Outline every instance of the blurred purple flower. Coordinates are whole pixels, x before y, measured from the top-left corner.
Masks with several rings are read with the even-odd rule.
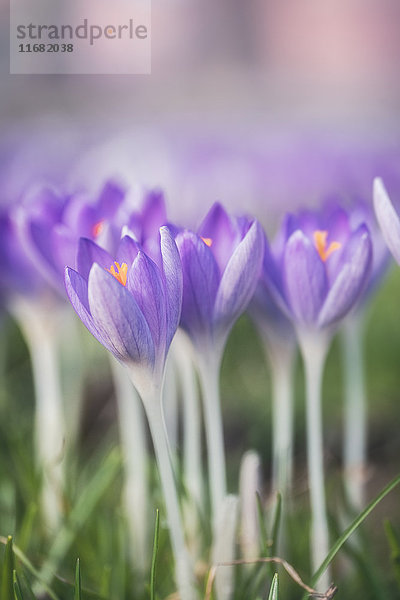
[[[181,325],[187,331],[196,347],[201,350],[209,349],[214,346],[221,350],[235,321],[246,308],[255,290],[261,267],[264,245],[264,234],[260,224],[256,221],[250,222],[246,219],[230,217],[218,202],[211,208],[200,227],[197,234],[190,231],[182,231],[177,234],[176,241],[182,261],[183,279],[183,297]]]
[[[0,215],[0,287],[7,297],[15,293],[19,293],[23,295],[32,296],[36,295],[44,283],[38,274],[33,270],[30,262],[22,249],[18,239],[18,233],[16,224],[12,216],[9,211],[4,210]]]
[[[177,247],[168,229],[164,227],[160,229],[159,240],[161,263],[160,268],[143,252],[138,244],[129,236],[123,236],[114,257],[95,243],[85,237],[80,239],[77,257],[77,271],[71,268],[66,268],[65,273],[66,290],[73,307],[86,327],[120,362],[130,365],[143,367],[152,377],[161,378],[168,349],[179,323],[182,298],[182,271]]]
[[[65,265],[75,265],[78,240],[82,236],[97,241],[103,246],[108,247],[116,244],[116,235],[109,222],[114,217],[124,198],[124,191],[117,185],[110,181],[105,184],[98,197],[92,198],[82,193],[61,196],[53,190],[48,188],[32,191],[20,206],[17,213],[19,225],[20,241],[27,255],[38,271],[49,283],[59,291],[63,293],[64,289],[63,274]]]
[[[319,213],[309,211],[287,216],[273,249],[266,245],[261,281],[286,316],[298,326],[310,329],[321,329],[334,324],[348,313],[365,289],[372,265],[372,245],[370,232],[364,223],[352,229],[350,216],[340,207],[332,207]]]
[[[143,200],[139,210],[132,210],[129,201],[123,203],[118,213],[114,219],[114,224],[119,232],[127,233],[140,245],[144,252],[154,260],[159,265],[161,258],[160,251],[160,246],[158,242],[159,236],[159,229],[163,226],[168,226],[172,233],[175,228],[168,222],[165,201],[163,192],[160,189],[146,190],[143,195]]]

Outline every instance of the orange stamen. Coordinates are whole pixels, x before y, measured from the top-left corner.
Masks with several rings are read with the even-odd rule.
[[[325,262],[329,257],[332,253],[341,248],[342,243],[335,241],[331,242],[327,248],[327,243],[328,231],[318,230],[313,233],[315,246],[318,253],[322,261]]]
[[[209,247],[211,247],[213,242],[211,238],[209,238],[201,237],[201,238],[205,244]]]
[[[101,220],[93,226],[92,230],[92,234],[94,238],[97,238],[102,232],[104,228],[104,220]]]
[[[127,274],[128,268],[127,263],[122,263],[122,265],[121,266],[118,262],[114,262],[114,266],[113,264],[107,271],[111,273],[123,286],[126,286],[127,278]]]

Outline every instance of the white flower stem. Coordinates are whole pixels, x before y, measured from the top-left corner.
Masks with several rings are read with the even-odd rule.
[[[302,332],[299,335],[299,342],[304,364],[305,373],[306,395],[307,447],[311,511],[311,560],[313,573],[318,568],[328,553],[329,547],[329,539],[324,482],[323,449],[323,429],[321,403],[322,382],[323,372],[328,345],[328,340],[323,334]],[[329,583],[329,574],[326,570],[319,582],[320,590],[327,590]]]
[[[180,510],[176,486],[162,412],[161,401],[162,393],[160,388],[153,388],[152,390],[140,391],[148,419],[158,466],[161,483],[163,491],[172,548],[175,560],[176,579],[181,600],[194,600],[196,596],[194,585],[193,572],[188,552],[186,547]]]
[[[198,389],[195,369],[190,342],[186,339],[182,333],[179,332],[175,338],[171,349],[175,355],[176,361],[179,366],[179,375],[180,379],[183,404],[183,455],[184,473],[185,483],[192,500],[198,510],[202,510],[204,498],[201,452],[201,415]]]
[[[240,537],[241,555],[246,560],[251,561],[259,557],[260,547],[260,528],[257,501],[257,493],[261,494],[261,463],[259,455],[254,451],[247,451],[244,455],[241,462],[239,483],[240,501]]]
[[[74,455],[76,451],[76,445],[79,434],[81,421],[82,411],[84,380],[83,374],[86,367],[85,357],[82,347],[82,334],[86,335],[87,332],[83,330],[83,325],[77,318],[73,311],[67,310],[63,316],[59,336],[61,355],[61,376],[64,399],[65,427],[66,425],[68,447],[65,449]]]
[[[163,400],[162,404],[164,417],[170,448],[174,456],[178,445],[179,413],[178,398],[177,381],[176,366],[171,353],[169,353],[166,363],[163,391]]]
[[[147,462],[148,454],[146,440],[146,427],[144,411],[141,400],[136,390],[132,385],[126,370],[117,360],[110,356],[118,409],[118,416],[121,445],[124,459],[124,498],[125,510],[129,531],[131,557],[134,568],[143,576],[148,568],[149,557],[148,552],[148,523],[149,487],[147,468]]]
[[[228,495],[224,500],[217,523],[216,530],[213,542],[212,557],[212,561],[214,565],[231,562],[235,559],[236,539],[236,535],[239,507],[239,500],[237,496],[232,495]],[[231,600],[234,590],[234,566],[225,566],[217,570],[215,580],[216,596],[218,600]]]
[[[45,524],[50,531],[55,531],[61,521],[64,478],[63,460],[65,440],[65,426],[62,397],[59,368],[57,338],[58,320],[60,316],[56,311],[45,311],[42,307],[23,302],[15,302],[13,311],[23,332],[30,351],[34,383],[36,404],[35,411],[34,432],[37,463],[42,472],[41,507],[42,516]]]
[[[226,495],[226,467],[223,428],[219,386],[219,376],[220,362],[219,358],[212,354],[207,357],[203,356],[199,356],[198,362],[200,381],[202,390],[207,446],[209,478],[212,514],[214,525],[218,521],[223,502]]]
[[[348,500],[352,508],[358,511],[364,507],[365,501],[365,491],[364,486],[366,466],[367,442],[366,396],[363,357],[363,327],[364,323],[362,314],[353,314],[346,320],[342,329],[342,346],[344,362],[345,393],[344,440],[344,470],[345,486]]]
[[[266,343],[266,353],[269,358],[272,386],[272,442],[273,446],[272,487],[273,492],[280,492],[285,502],[291,491],[293,471],[293,377],[295,350],[293,343],[275,343],[270,340]]]

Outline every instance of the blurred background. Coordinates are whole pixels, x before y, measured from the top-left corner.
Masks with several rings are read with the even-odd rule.
[[[148,76],[62,76],[8,75],[8,0],[1,0],[1,80],[0,117],[4,197],[11,200],[33,180],[45,175],[68,186],[95,186],[107,175],[121,175],[128,183],[165,186],[171,205],[185,219],[195,218],[217,198],[237,209],[245,204],[260,215],[277,213],[285,205],[317,201],[326,191],[353,186],[369,196],[371,181],[381,163],[387,165],[399,151],[397,128],[400,87],[398,80],[400,7],[396,0],[347,0],[299,3],[292,0],[282,2],[263,0],[206,2],[175,0],[152,2],[152,74]],[[67,10],[73,12],[80,6],[78,0],[70,0]]]

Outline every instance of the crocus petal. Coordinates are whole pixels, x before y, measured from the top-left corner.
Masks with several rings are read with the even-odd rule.
[[[159,228],[167,223],[166,208],[163,193],[159,190],[152,190],[146,194],[144,202],[140,212],[134,213],[130,216],[129,225],[129,229],[133,232],[134,236],[142,246],[145,252],[160,266]]]
[[[375,213],[385,241],[389,249],[396,261],[400,264],[400,222],[399,217],[394,208],[388,195],[384,185],[380,178],[374,179],[373,194]]]
[[[39,279],[43,278],[39,285],[41,285],[45,282],[59,293],[63,293],[62,279],[59,272],[52,238],[50,233],[51,229],[46,225],[42,223],[31,222],[28,215],[22,210],[17,210],[15,216],[16,232],[28,265],[40,275]]]
[[[30,256],[36,267],[43,272],[43,269],[50,268],[51,272],[57,273],[57,266],[54,260],[53,240],[47,225],[37,222],[27,223],[27,241],[31,249]]]
[[[351,233],[351,224],[355,229],[355,224],[351,223],[349,216],[343,208],[337,206],[327,207],[327,209],[324,218],[326,224],[324,228],[329,231],[328,241],[336,241],[344,245]]]
[[[66,203],[62,218],[63,223],[78,237],[93,237],[93,227],[96,221],[95,210],[93,206],[89,204],[87,196],[82,194],[76,194],[66,202]]]
[[[165,202],[163,193],[159,190],[153,190],[146,195],[146,196],[142,212],[143,216],[142,221],[142,239],[154,238],[158,238],[159,228],[167,223],[167,219]]]
[[[286,223],[286,239],[289,239],[290,237],[295,231],[300,230],[308,237],[312,237],[314,231],[322,228],[318,215],[313,212],[309,210],[300,211],[299,214],[291,214],[287,216]]]
[[[188,331],[195,340],[211,333],[213,311],[218,285],[219,276],[217,263],[210,249],[198,235],[188,231],[177,234],[176,243],[181,257],[183,277],[183,294],[181,323],[182,327]]]
[[[124,189],[116,183],[112,181],[107,181],[100,193],[97,203],[97,212],[100,218],[107,219],[111,219],[115,215],[123,200],[125,195]]]
[[[166,227],[161,227],[160,232],[160,245],[162,261],[162,270],[164,278],[164,282],[166,298],[166,324],[167,328],[166,339],[166,350],[169,346],[180,322],[182,304],[183,282],[182,267],[179,252],[175,242],[168,228]]]
[[[149,327],[156,350],[160,350],[163,355],[165,348],[166,326],[166,318],[165,299],[163,282],[158,269],[154,262],[142,252],[139,252],[128,274],[127,286],[129,290],[133,295]]]
[[[357,300],[365,287],[370,271],[372,260],[372,242],[367,228],[363,224],[351,235],[343,253],[344,264],[328,293],[318,318],[318,327],[324,327],[330,325],[344,316],[350,310]]]
[[[234,226],[231,218],[220,203],[215,203],[208,212],[199,228],[198,233],[203,239],[207,239],[211,245],[212,251],[219,267],[220,273],[222,275],[230,258],[231,258],[238,232]]]
[[[104,346],[115,355],[117,355],[117,349],[113,347],[111,340],[107,337],[102,336],[95,325],[92,317],[90,313],[88,297],[88,290],[87,281],[78,273],[74,270],[66,266],[65,271],[65,286],[67,294],[75,311],[85,326],[96,339]]]
[[[220,282],[215,302],[214,317],[216,328],[220,330],[220,334],[224,335],[241,313],[245,310],[255,291],[260,273],[264,254],[264,234],[261,225],[255,220],[246,235],[236,248],[227,265]]]
[[[61,224],[56,224],[51,232],[52,242],[54,250],[54,259],[58,268],[58,279],[62,280],[65,266],[76,266],[76,261],[77,247],[76,236],[65,225]]]
[[[116,259],[120,264],[125,263],[129,266],[133,263],[137,256],[140,248],[138,244],[132,237],[128,235],[124,235],[119,243],[118,248],[116,255]]]
[[[105,269],[110,269],[114,262],[114,260],[109,253],[91,240],[87,238],[80,238],[79,240],[76,260],[78,272],[86,279],[88,279],[91,268],[94,263],[97,263]]]
[[[325,297],[327,289],[327,281],[325,268],[316,250],[308,238],[300,230],[292,234],[287,243],[284,256],[284,279],[288,301],[290,306],[297,321],[303,324],[312,324],[316,321]]]
[[[88,299],[90,311],[96,328],[102,337],[111,341],[115,356],[121,361],[131,363],[138,363],[144,366],[154,366],[154,346],[149,327],[136,301],[128,289],[118,282],[114,276],[95,263],[91,269],[88,281]]]

